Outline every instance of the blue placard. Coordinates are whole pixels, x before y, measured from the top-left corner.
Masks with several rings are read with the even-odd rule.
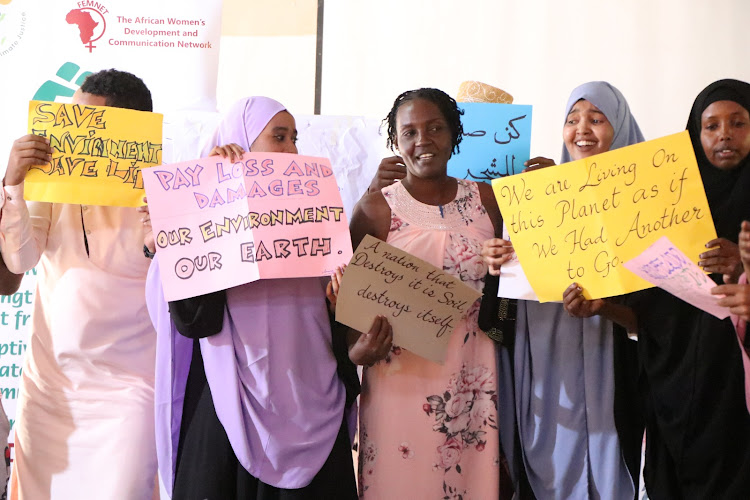
[[[493,178],[502,177],[519,173],[525,168],[523,164],[530,158],[530,149],[532,110],[532,105],[499,104],[489,103],[459,103],[459,107],[465,110],[462,120],[464,136],[460,146],[460,154],[452,156],[448,163],[448,175],[457,178],[488,182]]]

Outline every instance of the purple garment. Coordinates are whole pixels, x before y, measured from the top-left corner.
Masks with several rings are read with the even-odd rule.
[[[258,281],[227,290],[227,304],[223,327],[219,334],[199,340],[206,374],[217,415],[225,430],[235,455],[249,473],[263,482],[281,488],[300,488],[309,484],[330,454],[344,415],[345,390],[337,375],[324,289],[318,277]],[[179,335],[170,319],[159,276],[157,255],[150,267],[146,287],[146,299],[157,333],[157,354],[155,392],[157,449],[160,473],[171,495],[186,383],[192,352],[192,340]]]
[[[256,96],[242,99],[233,104],[224,117],[214,133],[211,139],[202,152],[202,156],[207,156],[213,147],[235,143],[243,147],[245,151],[250,151],[250,147],[273,117],[280,112],[287,109],[280,103],[267,97]]]

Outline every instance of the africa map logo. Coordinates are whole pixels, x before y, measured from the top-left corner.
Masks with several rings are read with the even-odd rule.
[[[106,18],[103,16],[109,12],[107,8],[99,2],[87,0],[77,2],[78,8],[72,10],[67,14],[65,19],[68,24],[73,24],[78,26],[81,41],[84,45],[91,53],[95,47],[94,42],[101,39],[106,29]]]

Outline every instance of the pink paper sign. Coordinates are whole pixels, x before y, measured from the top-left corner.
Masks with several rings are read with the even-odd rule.
[[[336,266],[348,262],[352,255],[348,225],[335,177],[327,159],[280,153],[246,153],[235,163],[218,156],[144,169],[143,176],[167,301],[178,300],[232,287],[261,279],[322,276],[331,274]]]
[[[729,316],[729,309],[716,305],[720,297],[711,295],[710,291],[717,285],[694,263],[665,236],[659,239],[638,256],[624,263],[625,267],[640,277],[690,304],[715,316],[721,320]]]

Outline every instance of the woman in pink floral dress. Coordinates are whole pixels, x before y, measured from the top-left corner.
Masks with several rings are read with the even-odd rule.
[[[360,497],[376,499],[487,499],[510,498],[512,491],[506,462],[499,443],[495,348],[492,341],[477,327],[478,301],[452,333],[445,365],[436,364],[397,346],[393,347],[384,359],[365,369],[361,398],[359,474]],[[480,291],[486,271],[480,253],[482,241],[495,235],[501,227],[499,212],[490,185],[447,177],[447,162],[460,141],[462,134],[460,111],[452,98],[437,89],[419,89],[399,95],[387,118],[389,145],[397,147],[407,167],[406,178],[378,192],[366,195],[355,208],[351,225],[355,247],[366,234],[370,234],[437,266]]]

